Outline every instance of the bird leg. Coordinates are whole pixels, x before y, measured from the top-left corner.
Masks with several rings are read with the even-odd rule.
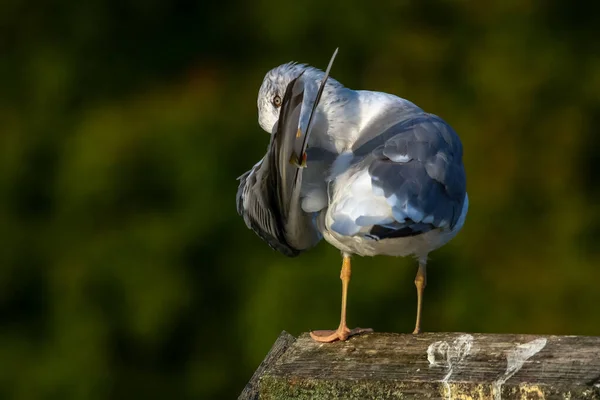
[[[350,337],[362,333],[373,332],[373,330],[368,328],[357,328],[350,330],[347,326],[346,319],[347,292],[351,274],[351,261],[349,255],[344,254],[340,278],[342,281],[342,300],[340,324],[337,330],[322,330],[310,332],[311,337],[318,342],[332,342],[337,340],[344,341]]]
[[[426,261],[419,261],[419,265],[417,273],[415,279],[415,285],[417,289],[417,312],[415,328],[412,334],[417,334],[421,332],[421,316],[422,304],[423,292],[427,282],[426,273]]]

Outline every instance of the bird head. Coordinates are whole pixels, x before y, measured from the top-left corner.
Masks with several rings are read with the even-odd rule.
[[[279,66],[269,71],[265,76],[259,91],[257,102],[258,110],[258,120],[261,127],[269,133],[272,133],[273,128],[278,119],[284,95],[287,87],[290,82],[301,74],[305,85],[304,89],[305,95],[311,98],[315,98],[320,83],[325,73],[318,69],[307,65],[290,62]],[[327,87],[333,87],[342,85],[330,77],[327,82]]]

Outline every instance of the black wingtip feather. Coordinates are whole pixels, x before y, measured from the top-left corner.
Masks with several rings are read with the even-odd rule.
[[[391,228],[378,225],[374,225],[367,235],[373,239],[378,240],[394,238],[408,237],[417,236],[423,234],[430,231],[436,227],[431,224],[415,223],[410,220],[408,220],[404,223],[409,224],[398,229]]]

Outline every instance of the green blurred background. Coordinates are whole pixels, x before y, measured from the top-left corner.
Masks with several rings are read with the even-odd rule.
[[[0,399],[235,398],[283,329],[295,335],[311,329],[336,328],[340,314],[339,251],[325,243],[293,260],[274,252],[243,224],[235,210],[236,178],[263,156],[269,137],[257,124],[256,95],[266,70],[292,59],[324,68],[335,46],[341,49],[331,75],[349,87],[395,93],[446,119],[463,138],[470,207],[465,228],[453,242],[431,256],[424,309],[424,329],[431,331],[454,331],[600,335],[600,249],[600,187],[596,167],[600,162],[600,64],[598,3],[519,1],[470,2],[460,1],[324,2],[313,0],[287,4],[279,2],[149,0],[25,1],[1,0],[0,15]],[[355,258],[349,301],[349,324],[373,327],[376,331],[412,332],[416,298],[413,282],[416,266],[411,259]]]

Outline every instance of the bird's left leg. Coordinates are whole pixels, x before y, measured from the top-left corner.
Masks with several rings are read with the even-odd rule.
[[[415,285],[417,289],[417,312],[415,328],[412,334],[417,334],[421,332],[421,316],[423,293],[427,283],[426,272],[426,260],[419,260],[419,265],[417,273],[415,279]]]
[[[351,265],[350,256],[344,253],[342,268],[340,278],[342,281],[342,300],[340,324],[336,331],[326,330],[314,331],[310,332],[311,337],[316,341],[321,342],[332,342],[338,340],[343,341],[351,336],[363,333],[371,332],[374,330],[367,328],[355,328],[351,330],[347,327],[346,319],[347,292],[351,274]]]

